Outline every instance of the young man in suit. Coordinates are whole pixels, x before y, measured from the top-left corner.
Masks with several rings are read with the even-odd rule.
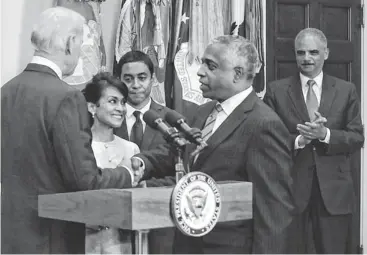
[[[196,145],[191,145],[186,148],[185,165],[190,164],[191,171],[200,171],[206,173],[218,181],[234,180],[241,181],[249,181],[253,183],[253,219],[246,221],[237,221],[217,224],[211,232],[201,237],[189,237],[176,230],[174,253],[287,253],[289,240],[288,231],[292,218],[293,202],[291,198],[291,180],[290,171],[292,162],[288,131],[276,113],[261,101],[253,90],[252,85],[253,80],[259,67],[259,60],[257,51],[254,45],[243,37],[227,35],[216,38],[206,49],[202,58],[202,63],[198,73],[200,79],[203,96],[214,100],[199,107],[190,123],[192,127],[202,129],[203,139],[209,144],[198,156],[194,161],[187,156],[195,149]],[[168,172],[173,171],[173,166],[169,166],[163,162],[165,155],[160,154],[156,151],[148,151],[136,156],[143,160],[145,164],[143,179],[151,174]],[[210,121],[215,125],[205,123],[212,114],[217,116]],[[152,164],[157,158],[161,159],[159,164]],[[139,164],[138,160],[133,160],[133,167]]]
[[[80,224],[42,218],[38,216],[38,195],[106,188],[124,188],[132,186],[133,174],[127,167],[119,167],[115,169],[98,169],[91,146],[91,135],[87,104],[82,93],[71,87],[61,80],[62,76],[73,73],[79,57],[85,19],[78,13],[62,7],[49,8],[41,14],[39,22],[34,26],[31,39],[35,49],[34,57],[23,72],[1,87],[1,125],[2,137],[1,142],[2,198],[1,253],[55,253],[64,254],[85,252],[84,240],[85,234],[84,224]],[[130,160],[122,163],[131,166]]]
[[[115,129],[115,134],[120,137],[133,142],[137,144],[142,152],[154,149],[160,146],[158,150],[163,150],[163,153],[170,153],[162,134],[157,130],[150,127],[143,121],[143,114],[149,110],[154,110],[163,120],[169,109],[157,103],[150,96],[152,87],[154,80],[154,68],[153,63],[148,55],[140,51],[129,51],[119,60],[117,68],[118,72],[116,75],[126,84],[129,90],[126,107],[126,116],[120,128]],[[172,253],[173,229],[160,229],[158,230],[152,230],[149,234],[149,252],[167,254]],[[175,178],[171,175],[175,174],[171,172],[170,176],[158,176],[145,181],[145,185],[149,187],[162,186],[168,186],[175,185]]]
[[[299,216],[294,234],[300,233],[298,241],[295,245],[300,253],[346,253],[348,230],[350,226],[351,214],[355,208],[355,197],[350,165],[350,155],[360,149],[364,141],[359,101],[355,86],[351,83],[323,73],[323,65],[329,54],[326,38],[322,31],[314,28],[306,28],[298,33],[295,39],[295,54],[299,71],[297,75],[270,83],[263,101],[276,111],[291,133],[294,150],[294,166],[292,172],[294,187],[294,196]],[[316,251],[312,250],[313,244]]]

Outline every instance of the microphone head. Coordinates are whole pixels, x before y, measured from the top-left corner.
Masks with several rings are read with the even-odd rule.
[[[172,126],[177,126],[178,124],[177,122],[182,119],[183,120],[186,122],[185,117],[184,117],[180,114],[177,112],[173,110],[171,110],[166,113],[165,118],[166,122]]]
[[[157,125],[156,120],[161,118],[159,114],[156,111],[152,110],[148,110],[147,112],[143,114],[143,119],[146,123],[146,124],[155,129],[157,128]]]

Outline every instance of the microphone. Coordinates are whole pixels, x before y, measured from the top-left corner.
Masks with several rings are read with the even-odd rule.
[[[185,138],[191,142],[194,143],[199,146],[203,147],[203,148],[207,146],[207,143],[200,137],[202,136],[196,137],[193,135],[192,128],[187,124],[185,119],[182,115],[177,112],[173,110],[170,110],[165,116],[165,120],[171,125],[175,127],[185,134]]]
[[[154,129],[158,130],[159,131],[166,136],[170,136],[169,137],[177,131],[176,129],[169,126],[165,123],[164,123],[162,119],[157,112],[153,111],[154,110],[149,110],[143,115],[143,119],[146,123],[148,125]],[[182,138],[176,137],[177,138],[173,138],[173,142],[180,147],[186,145],[186,140]]]

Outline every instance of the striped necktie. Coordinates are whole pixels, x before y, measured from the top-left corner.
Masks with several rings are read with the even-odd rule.
[[[218,103],[214,108],[212,112],[208,117],[202,130],[202,139],[205,141],[207,141],[210,137],[212,134],[213,129],[218,113],[222,111],[223,110],[222,106]]]
[[[311,121],[312,121],[316,118],[315,113],[315,111],[317,111],[319,107],[318,101],[315,93],[313,87],[316,83],[315,81],[310,79],[311,80],[308,80],[307,84],[309,88],[306,96],[306,103],[309,116]]]
[[[205,123],[204,127],[201,132],[202,132],[202,139],[205,141],[207,141],[210,137],[212,134],[213,129],[216,119],[217,116],[219,112],[223,111],[223,110],[222,106],[218,103],[217,103],[214,108],[212,112],[208,117]],[[195,163],[199,155],[200,154],[196,154],[194,158],[192,160],[190,164],[191,165]]]

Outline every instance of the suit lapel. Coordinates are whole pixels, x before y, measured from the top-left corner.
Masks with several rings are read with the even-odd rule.
[[[293,76],[289,81],[289,86],[288,93],[293,105],[297,112],[299,116],[303,121],[303,122],[310,121],[310,120],[307,109],[302,90],[302,86],[299,77],[295,76]]]
[[[145,130],[143,136],[142,144],[140,149],[143,150],[148,150],[151,144],[158,132],[150,127],[151,126],[146,125],[145,128]],[[155,111],[163,118],[162,114],[163,106],[160,105],[156,103],[152,100],[151,103],[150,109],[154,110]]]
[[[226,119],[220,126],[207,141],[208,145],[198,157],[194,165],[194,168],[198,168],[205,162],[207,157],[232,133],[233,133],[236,128],[246,119],[248,115],[252,110],[257,99],[258,100],[257,96],[254,91],[253,91]],[[208,114],[203,116],[209,116],[210,112]]]
[[[334,100],[336,90],[335,87],[335,80],[331,79],[333,78],[325,74],[324,75],[322,87],[321,100],[319,110],[322,116],[327,117],[331,108],[332,104]]]

